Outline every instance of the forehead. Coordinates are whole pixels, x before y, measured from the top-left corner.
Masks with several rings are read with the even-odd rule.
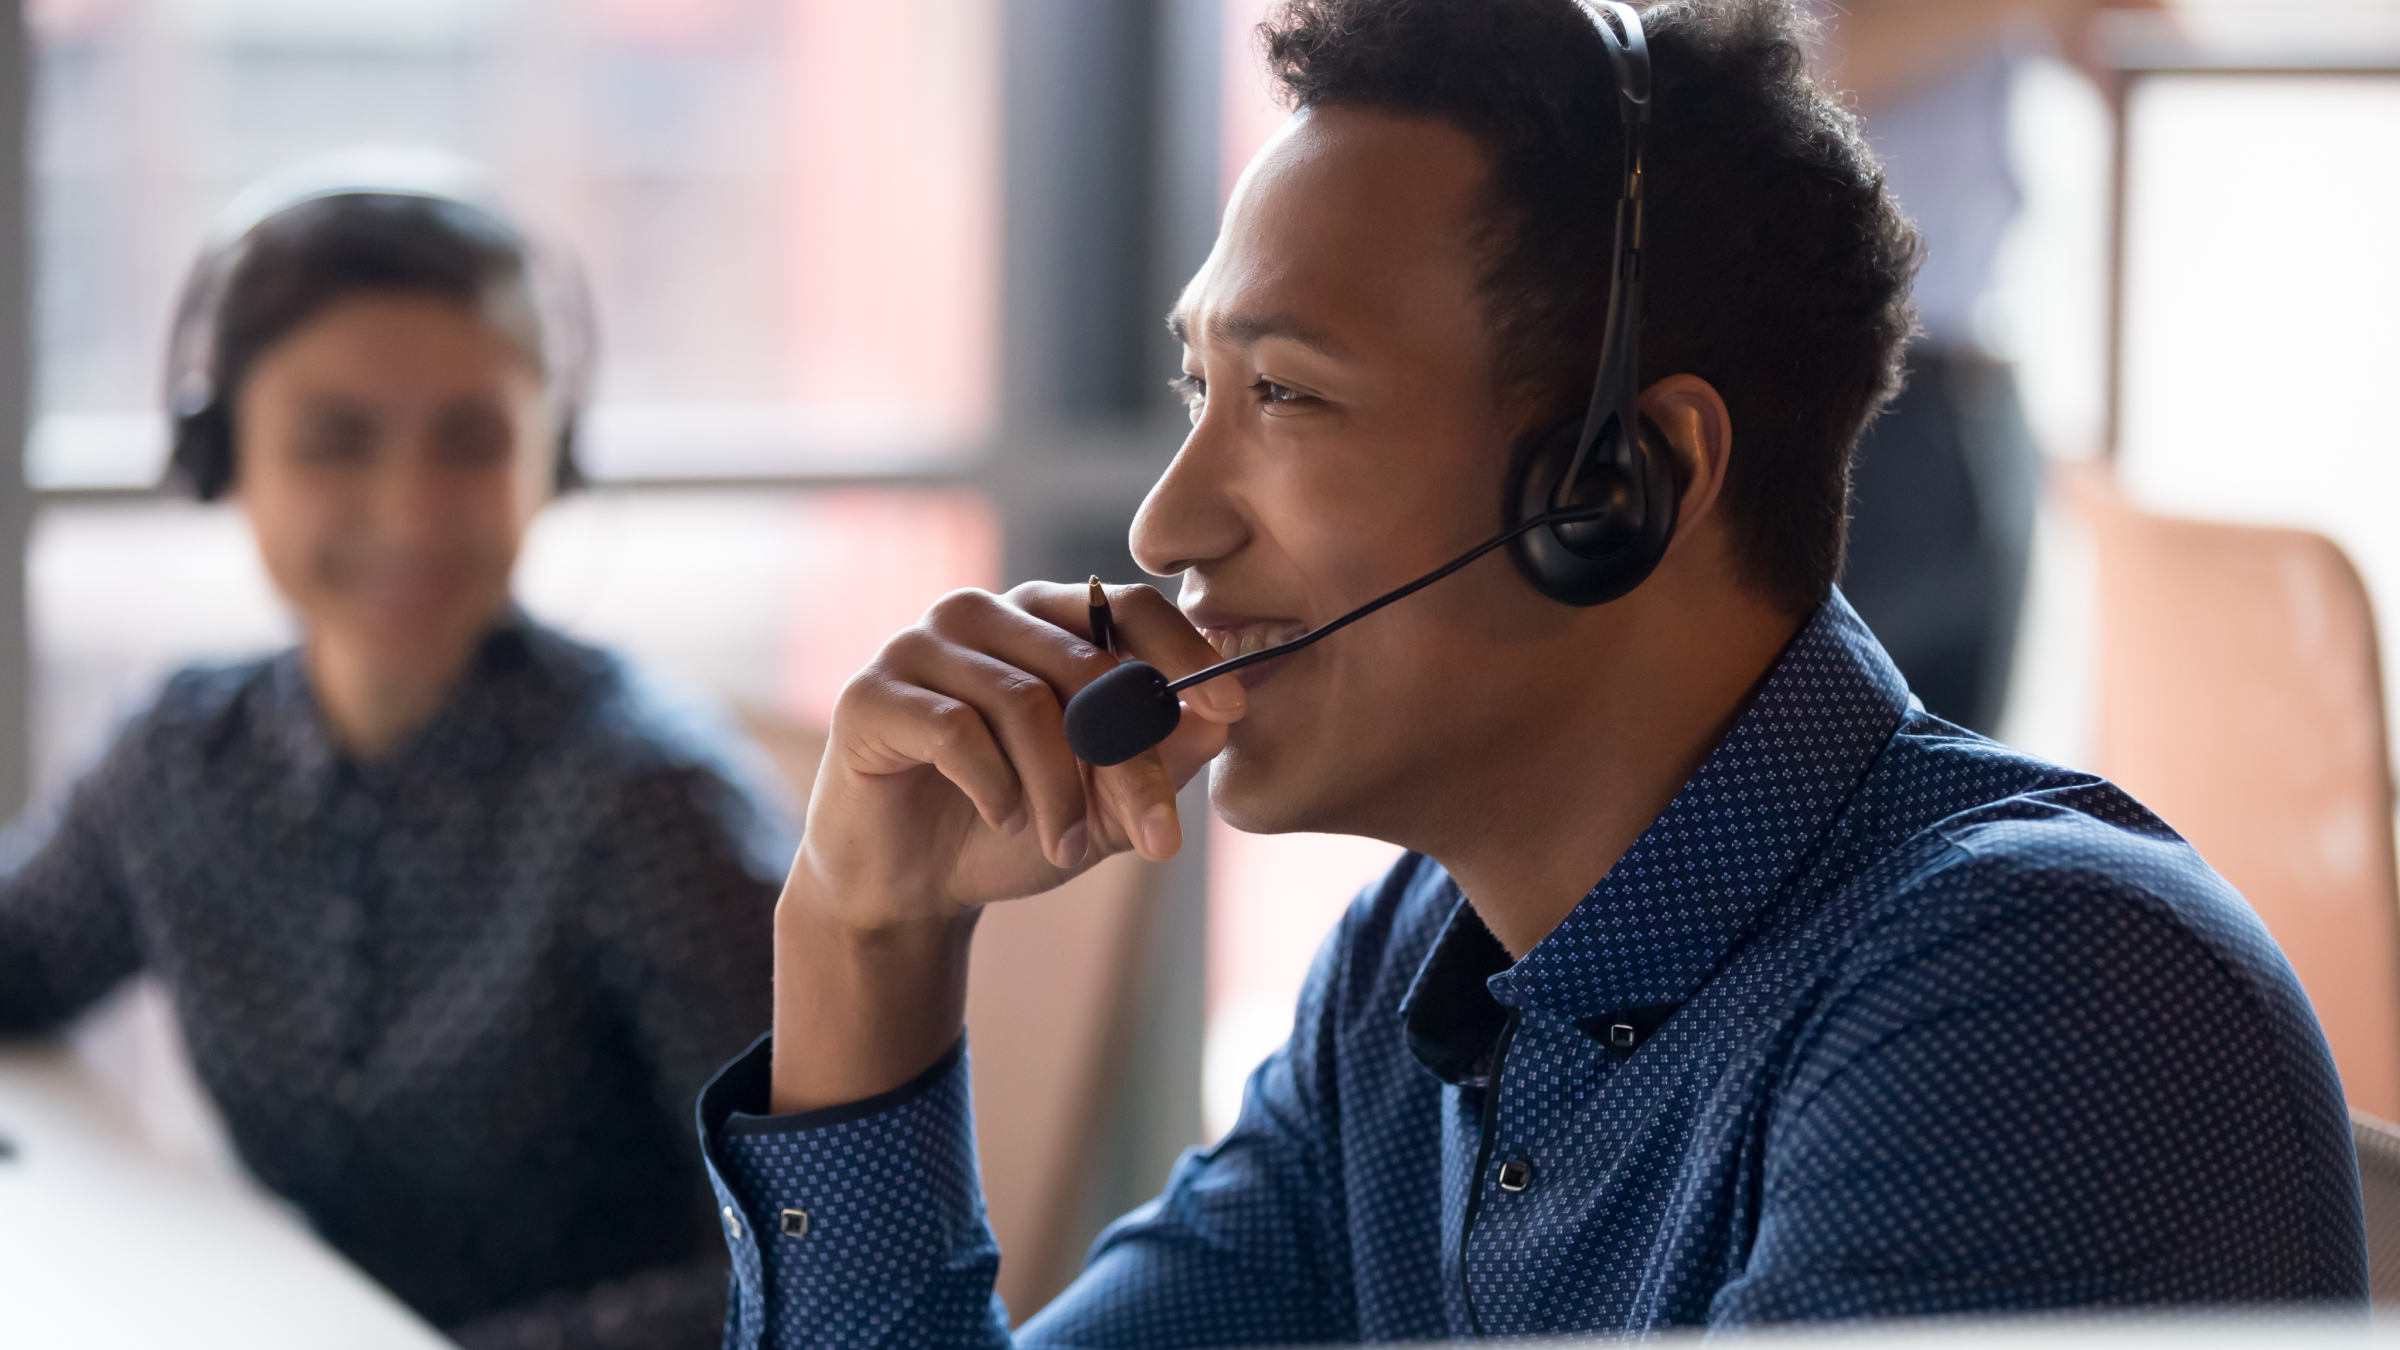
[[[1478,320],[1476,240],[1488,171],[1487,160],[1471,137],[1444,121],[1338,106],[1297,113],[1251,163],[1233,194],[1215,250],[1185,291],[1173,320],[1189,340],[1249,338],[1263,322],[1305,330],[1327,347],[1383,347],[1410,337],[1452,336],[1459,320]]]
[[[472,380],[539,375],[532,355],[487,315],[455,299],[431,293],[406,290],[361,290],[335,297],[260,352],[254,369],[274,366],[315,376],[344,376],[384,383],[435,378]]]

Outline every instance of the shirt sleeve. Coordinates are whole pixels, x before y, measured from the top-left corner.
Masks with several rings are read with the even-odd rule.
[[[2209,942],[2157,898],[2096,877],[2010,875],[1961,866],[1934,884],[1981,888],[1992,904],[1893,905],[1894,921],[1859,944],[1868,955],[1823,993],[1823,1011],[1807,1023],[1777,1108],[1763,1124],[1756,1240],[1743,1271],[1717,1294],[1713,1325],[2051,1309],[2317,1301],[2365,1304],[2364,1244],[2355,1174],[2329,1055],[2300,994],[2262,931],[2263,957],[2247,961],[2237,944]],[[1960,924],[1907,916],[1934,911],[1974,915]]]
[[[714,1080],[700,1097],[700,1124],[734,1273],[725,1339],[726,1350],[851,1345],[942,1347],[1004,1346],[1010,1343],[1007,1316],[993,1288],[1001,1255],[986,1219],[975,1150],[965,1038],[925,1072],[894,1091],[853,1104],[792,1116],[765,1116],[772,1044],[764,1036]]]
[[[992,1289],[1001,1256],[985,1217],[971,1113],[970,1068],[964,1040],[919,1078],[884,1096],[803,1116],[765,1117],[770,1045],[765,1037],[721,1073],[701,1097],[700,1126],[735,1269],[727,1350],[832,1345],[996,1347],[1012,1344],[1007,1313]],[[1348,1251],[1330,1152],[1335,1131],[1330,1090],[1335,1032],[1327,994],[1347,923],[1329,939],[1304,992],[1295,1036],[1253,1075],[1237,1125],[1215,1147],[1185,1154],[1161,1195],[1104,1231],[1078,1280],[1019,1329],[1014,1344],[1091,1350],[1317,1343],[1357,1337],[1341,1282]]]
[[[73,1016],[139,969],[142,959],[130,895],[107,826],[126,795],[128,749],[122,740],[108,758],[61,801],[30,808],[0,834],[0,1034],[47,1030]]]
[[[760,795],[705,765],[655,766],[630,778],[617,808],[596,833],[601,845],[591,869],[595,890],[586,908],[593,978],[608,995],[648,1073],[659,1110],[696,1153],[697,1145],[681,1128],[700,1089],[719,1065],[755,1038],[771,1017],[773,908],[796,844],[795,832],[758,801]]]
[[[723,1320],[727,1273],[707,1190],[698,1184],[699,1144],[686,1125],[692,1103],[715,1067],[753,1038],[769,1018],[773,906],[792,847],[790,830],[749,791],[703,764],[655,767],[629,781],[617,814],[602,828],[594,894],[586,908],[594,980],[607,995],[646,1078],[666,1136],[677,1141],[693,1184],[684,1221],[700,1259],[646,1270],[584,1291],[558,1294],[453,1333],[469,1347],[547,1346],[605,1350],[609,1347],[706,1345],[718,1340]]]

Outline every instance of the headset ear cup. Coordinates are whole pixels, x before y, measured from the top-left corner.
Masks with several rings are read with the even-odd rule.
[[[216,402],[210,402],[194,412],[176,416],[173,421],[174,436],[170,457],[170,474],[181,481],[197,500],[208,503],[220,497],[230,486],[235,472],[230,420]]]
[[[1510,553],[1521,573],[1542,593],[1565,604],[1583,607],[1612,602],[1639,586],[1656,567],[1673,535],[1678,499],[1671,456],[1655,425],[1643,417],[1630,477],[1620,467],[1609,437],[1595,444],[1585,466],[1582,490],[1566,494],[1570,504],[1606,507],[1605,512],[1591,522],[1531,529],[1511,542]],[[1552,425],[1520,442],[1503,503],[1507,528],[1546,512],[1571,461],[1583,424],[1580,417]]]
[[[581,468],[576,455],[578,441],[579,419],[572,414],[563,419],[557,434],[555,449],[556,457],[553,492],[560,495],[586,487],[588,481]]]

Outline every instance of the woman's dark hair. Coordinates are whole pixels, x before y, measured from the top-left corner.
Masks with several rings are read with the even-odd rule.
[[[1807,613],[1825,598],[1842,569],[1851,452],[1863,427],[1898,388],[1901,349],[1913,322],[1908,294],[1920,246],[1889,195],[1856,121],[1811,79],[1802,20],[1784,0],[1672,0],[1643,8],[1655,90],[1647,154],[1641,381],[1687,372],[1708,380],[1727,402],[1735,434],[1723,495],[1748,587],[1792,613]],[[1477,139],[1493,165],[1484,281],[1502,393],[1546,422],[1578,414],[1589,395],[1604,321],[1622,145],[1612,71],[1590,19],[1573,0],[1288,0],[1259,27],[1270,69],[1295,107],[1356,106],[1440,118]]]
[[[532,250],[521,234],[493,213],[449,198],[400,192],[353,191],[311,197],[267,216],[221,253],[201,260],[186,291],[169,376],[175,418],[171,472],[202,501],[215,499],[232,484],[236,472],[234,410],[250,370],[267,350],[340,300],[363,293],[414,293],[464,304],[515,342],[551,385],[561,413],[556,482],[562,490],[581,482],[572,453],[572,436],[588,334],[547,332],[558,321],[537,300]]]

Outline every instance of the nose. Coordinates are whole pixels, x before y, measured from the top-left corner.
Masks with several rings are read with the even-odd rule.
[[[386,547],[413,548],[429,546],[441,541],[451,526],[455,507],[437,448],[422,431],[393,435],[388,452],[378,457],[371,485],[370,517],[373,540]]]
[[[1133,521],[1128,542],[1134,559],[1147,573],[1169,577],[1233,555],[1249,542],[1250,526],[1237,494],[1240,451],[1218,421],[1204,414],[1164,473],[1148,493]]]

